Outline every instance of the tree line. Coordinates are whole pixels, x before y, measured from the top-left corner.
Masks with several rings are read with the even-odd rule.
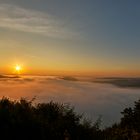
[[[125,108],[122,112],[122,117],[119,123],[114,124],[111,126],[102,130],[100,127],[101,120],[99,119],[94,123],[84,118],[84,116],[79,114],[74,111],[74,108],[67,104],[63,104],[54,102],[33,104],[33,100],[29,101],[25,99],[21,99],[20,101],[13,101],[7,98],[2,98],[0,101],[0,139],[25,140],[82,140],[140,140],[140,100],[138,100],[133,108]]]

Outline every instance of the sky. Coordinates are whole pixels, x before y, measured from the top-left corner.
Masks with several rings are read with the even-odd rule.
[[[28,74],[72,74],[95,75],[134,76],[140,76],[140,38],[140,1],[136,0],[64,0],[0,0],[0,73],[7,73],[12,74],[14,65],[19,64],[23,67],[23,73]]]

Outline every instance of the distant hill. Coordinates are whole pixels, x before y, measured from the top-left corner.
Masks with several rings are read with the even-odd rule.
[[[15,75],[11,76],[7,75],[0,75],[0,78],[20,78],[20,76]]]
[[[140,78],[128,78],[118,77],[120,78],[116,77],[117,78],[113,77],[106,77],[102,78],[98,78],[92,82],[103,83],[112,84],[113,85],[124,88],[140,88]]]

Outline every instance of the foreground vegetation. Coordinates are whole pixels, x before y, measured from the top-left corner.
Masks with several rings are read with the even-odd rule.
[[[6,98],[2,98],[0,101],[0,135],[1,139],[8,139],[29,140],[33,139],[42,140],[140,140],[140,100],[137,102],[135,102],[135,108],[127,108],[122,112],[123,116],[121,119],[119,124],[115,124],[110,127],[103,130],[99,128],[100,121],[98,119],[96,123],[92,123],[84,118],[82,115],[75,113],[73,108],[68,105],[51,102],[47,103],[41,103],[33,105],[32,101],[28,101],[22,98],[20,101],[12,101]]]

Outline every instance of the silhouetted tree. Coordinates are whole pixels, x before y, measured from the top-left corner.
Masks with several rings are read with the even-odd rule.
[[[100,118],[94,123],[91,121],[78,114],[74,110],[74,108],[67,104],[56,103],[52,102],[46,103],[40,103],[33,106],[32,100],[30,101],[23,99],[19,101],[13,101],[3,97],[0,101],[0,139],[25,140],[31,139],[38,140],[140,140],[140,100],[136,102],[133,108],[125,108],[122,113],[123,116],[118,124],[113,124],[112,126],[102,130],[100,128],[101,119]]]
[[[52,102],[46,103],[41,103],[34,105],[33,106],[32,101],[28,101],[24,99],[22,99],[19,101],[12,101],[7,98],[2,98],[0,101],[0,135],[1,139],[16,139],[21,140],[25,139],[52,140],[85,140],[96,139],[96,140],[100,139],[101,140],[101,132],[96,126],[92,125],[87,121],[86,123],[82,123],[83,117],[83,116],[78,114],[74,112],[74,108],[73,108],[68,105],[57,103]]]
[[[124,109],[123,112],[121,112],[123,116],[121,119],[120,123],[112,125],[113,126],[104,130],[104,136],[106,140],[140,140],[140,100],[136,102],[135,101],[135,105],[132,109],[131,107],[127,108]]]

